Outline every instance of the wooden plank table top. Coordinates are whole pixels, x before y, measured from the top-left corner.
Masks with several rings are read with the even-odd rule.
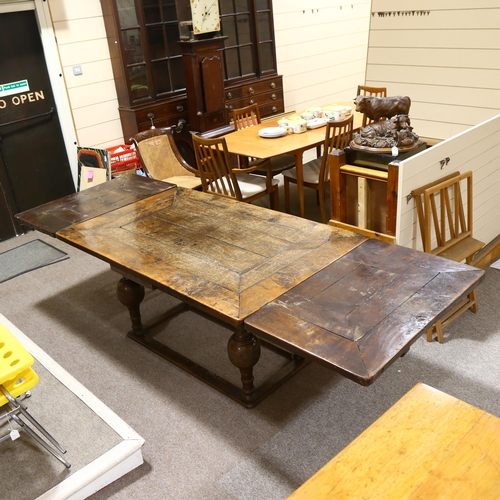
[[[116,178],[86,190],[79,192],[20,213],[15,216],[25,225],[31,228],[55,237],[57,232],[73,225],[132,203],[163,191],[175,189],[176,185],[150,179],[137,175],[122,175]]]
[[[182,299],[199,310],[218,317],[229,325],[236,327],[249,315],[365,241],[366,237],[304,219],[229,199],[178,187],[175,191],[166,191],[72,226],[57,233],[58,238],[105,261],[138,282],[149,285]]]
[[[279,383],[273,383],[258,390],[253,385],[253,368],[260,358],[260,339],[288,355],[292,363],[278,379],[280,384],[307,360],[315,360],[364,385],[368,385],[398,357],[404,354],[419,335],[479,283],[484,271],[428,254],[373,240],[359,234],[230,199],[142,178],[122,183],[113,181],[59,200],[48,208],[42,206],[23,215],[37,229],[42,228],[59,239],[110,264],[122,277],[117,286],[118,300],[128,308],[132,325],[131,337],[249,407],[253,406]],[[220,383],[219,379],[176,353],[167,351],[149,336],[151,322],[143,325],[140,309],[145,286],[170,294],[201,313],[232,328],[234,332],[228,343],[229,359],[241,372],[242,388]]]
[[[118,298],[129,310],[132,326],[130,337],[248,407],[254,406],[305,364],[306,360],[285,353],[288,363],[267,381],[255,388],[253,381],[253,368],[260,358],[260,341],[244,327],[245,318],[365,241],[366,237],[326,225],[230,199],[182,188],[161,192],[57,232],[57,238],[109,263],[113,269],[123,276],[117,287]],[[228,343],[228,353],[231,363],[240,370],[242,386],[238,387],[219,377],[155,340],[152,335],[154,320],[143,325],[140,310],[145,285],[166,292],[214,320],[222,322],[235,330]]]
[[[429,499],[500,499],[500,419],[449,395],[423,384],[418,384],[342,451],[290,496],[287,500],[350,500],[382,498],[404,500]]]
[[[251,157],[265,159],[284,154],[291,154],[295,156],[295,160],[297,171],[297,182],[300,211],[300,216],[304,218],[304,197],[303,174],[303,153],[308,150],[323,144],[325,137],[325,127],[313,129],[300,134],[288,134],[282,137],[274,138],[263,138],[258,135],[259,130],[265,128],[278,126],[278,120],[269,120],[258,125],[235,131],[224,136],[229,152],[235,154],[245,157]],[[353,108],[354,118],[354,129],[361,127],[362,124],[363,114],[355,111],[355,103],[343,102],[332,104],[342,106],[349,106]]]
[[[246,328],[259,337],[281,348],[320,363],[363,385],[369,385],[394,361],[406,352],[422,333],[448,310],[450,305],[464,298],[483,276],[484,271],[469,266],[397,245],[370,239],[263,307],[245,320]]]

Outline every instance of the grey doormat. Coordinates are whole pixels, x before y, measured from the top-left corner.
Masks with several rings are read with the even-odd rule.
[[[28,272],[69,258],[66,253],[39,239],[37,239],[0,254],[0,284],[15,277]]]

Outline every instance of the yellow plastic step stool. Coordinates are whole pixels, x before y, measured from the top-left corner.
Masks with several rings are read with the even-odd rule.
[[[3,411],[0,415],[0,420],[5,419],[14,421],[18,426],[20,431],[26,432],[51,454],[68,468],[72,465],[59,455],[66,453],[65,449],[58,443],[28,411],[21,401],[20,396],[25,394],[39,382],[39,377],[31,367],[35,361],[31,355],[17,339],[4,325],[0,325],[0,407]],[[0,437],[0,442],[9,439],[14,439],[11,429],[7,433]],[[35,431],[41,432],[42,436]]]

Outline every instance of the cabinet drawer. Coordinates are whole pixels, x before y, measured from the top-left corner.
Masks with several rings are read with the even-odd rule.
[[[140,123],[145,122],[151,122],[147,114],[153,113],[155,122],[160,119],[160,121],[175,115],[179,115],[188,111],[187,103],[187,99],[180,100],[166,103],[159,103],[136,110],[137,121]]]
[[[242,97],[252,96],[266,92],[273,91],[282,91],[282,80],[280,76],[276,76],[275,78],[258,81],[250,84],[244,85],[241,88]]]
[[[189,113],[184,113],[182,114],[177,114],[173,115],[165,116],[159,118],[155,116],[154,121],[154,125],[156,128],[167,127],[173,126],[178,124],[179,120],[185,120],[186,123],[189,123]],[[148,118],[145,122],[138,122],[138,127],[139,131],[147,130],[147,129],[151,128],[151,122]]]
[[[231,88],[226,90],[225,93],[225,97],[226,101],[228,101],[241,98],[241,89],[242,88],[239,87],[235,88]]]
[[[262,106],[273,103],[278,101],[283,100],[283,93],[282,89],[276,89],[272,91],[260,94],[247,98],[243,98],[242,101],[243,107],[245,107],[255,103],[259,104],[259,111]]]
[[[239,99],[238,99],[230,101],[226,101],[226,112],[230,115],[232,116],[232,113],[233,109],[238,109],[243,107],[243,100]]]
[[[282,113],[284,113],[285,109],[284,108],[284,101],[282,100],[278,100],[278,101],[264,105],[259,107],[261,118],[265,118],[274,115]]]

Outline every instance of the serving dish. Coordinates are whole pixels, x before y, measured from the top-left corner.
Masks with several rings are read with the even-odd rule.
[[[316,119],[308,120],[307,123],[307,128],[310,129],[314,129],[319,128],[325,126],[328,121],[328,118],[314,118]]]

